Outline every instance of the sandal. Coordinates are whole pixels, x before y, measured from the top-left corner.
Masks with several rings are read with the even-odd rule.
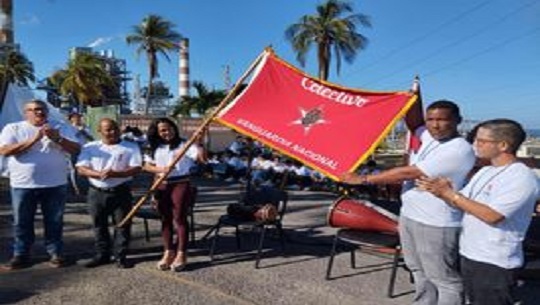
[[[175,272],[179,272],[183,270],[185,268],[186,264],[186,258],[184,254],[184,252],[178,252],[174,260],[170,266],[171,270]]]
[[[175,251],[171,250],[166,250],[163,255],[162,259],[157,263],[157,267],[158,269],[163,271],[165,270],[169,270],[171,267],[171,265],[175,259]]]

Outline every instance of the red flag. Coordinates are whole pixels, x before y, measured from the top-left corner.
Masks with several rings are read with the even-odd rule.
[[[376,92],[346,88],[310,77],[277,57],[272,51],[267,53],[255,71],[251,81],[247,88],[218,115],[218,121],[279,151],[302,162],[334,179],[344,172],[352,171],[370,155],[385,136],[413,103],[416,97],[405,91],[393,92]]]

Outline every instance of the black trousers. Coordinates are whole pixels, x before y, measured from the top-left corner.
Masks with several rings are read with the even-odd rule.
[[[471,260],[465,257],[461,256],[461,267],[466,297],[471,304],[476,305],[513,305],[515,300],[514,297],[516,284],[515,275],[516,269],[507,269],[491,264]]]
[[[111,238],[109,228],[109,219],[112,215],[113,223],[118,224],[129,212],[132,206],[132,195],[129,187],[127,184],[116,188],[112,191],[104,191],[91,187],[89,189],[87,198],[87,202],[89,206],[89,213],[92,219],[92,223],[95,239],[95,246],[98,255],[104,256],[108,256],[112,253],[117,257],[126,255],[130,238],[130,231],[131,223],[126,224],[123,228],[114,227],[114,246]]]

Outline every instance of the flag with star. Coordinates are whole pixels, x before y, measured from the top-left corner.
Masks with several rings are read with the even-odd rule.
[[[217,121],[278,151],[295,159],[335,180],[342,173],[352,171],[371,154],[399,120],[415,102],[417,95],[404,91],[381,92],[347,88],[312,77],[278,57],[271,51],[267,51],[263,58],[254,70],[248,85],[237,97],[218,114]]]

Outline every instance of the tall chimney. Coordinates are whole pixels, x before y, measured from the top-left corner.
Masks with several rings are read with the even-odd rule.
[[[14,44],[13,25],[13,0],[1,0],[0,3],[0,43],[9,44]]]
[[[178,94],[180,98],[189,96],[190,83],[189,78],[189,39],[184,38],[180,40],[179,51],[179,81]]]

